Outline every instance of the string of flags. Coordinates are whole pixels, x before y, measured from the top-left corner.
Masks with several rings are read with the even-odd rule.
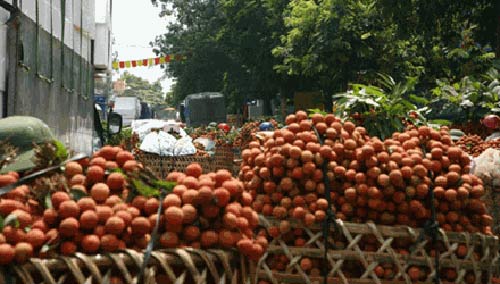
[[[186,57],[183,55],[175,54],[172,54],[161,57],[152,58],[136,60],[120,61],[113,61],[112,64],[112,68],[115,69],[131,68],[145,66],[152,66],[169,63],[169,62],[174,61],[179,61],[184,59]]]

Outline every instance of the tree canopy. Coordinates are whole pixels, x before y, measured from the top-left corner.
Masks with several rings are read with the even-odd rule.
[[[166,32],[155,39],[156,53],[183,53],[187,59],[166,65],[167,74],[177,79],[172,95],[174,101],[181,101],[187,94],[208,91],[219,91],[224,93],[231,111],[237,111],[246,100],[259,98],[269,101],[279,93],[284,97],[291,97],[294,91],[322,91],[327,95],[346,90],[350,82],[373,83],[380,73],[389,75],[398,81],[413,77],[417,82],[415,89],[423,95],[436,86],[436,79],[445,78],[452,80],[487,70],[493,63],[495,56],[494,51],[499,49],[498,19],[494,16],[500,12],[500,4],[496,1],[483,0],[473,1],[438,0],[434,1],[416,0],[404,1],[385,0],[151,0],[165,3],[168,8],[167,14],[174,15],[176,21],[168,26]]]
[[[135,97],[140,98],[142,102],[146,102],[153,105],[164,104],[165,100],[164,94],[159,80],[153,83],[150,82],[142,78],[136,76],[126,71],[120,76],[120,79],[126,82],[127,87],[121,96],[131,96]]]

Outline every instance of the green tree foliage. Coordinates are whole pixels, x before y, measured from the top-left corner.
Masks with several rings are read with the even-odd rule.
[[[161,0],[171,7],[169,13],[175,14],[176,22],[168,24],[166,33],[157,37],[154,45],[159,47],[154,50],[158,54],[182,54],[186,56],[185,60],[172,62],[165,66],[168,75],[177,79],[173,89],[173,100],[177,103],[184,99],[186,95],[193,93],[222,91],[224,86],[223,82],[227,66],[231,66],[231,60],[217,40],[217,34],[223,22],[221,9],[217,1],[212,0],[202,1]]]
[[[477,25],[484,14],[494,9],[491,1],[462,1],[444,0],[432,1],[360,0],[356,1],[338,0],[292,0],[284,15],[284,19],[287,29],[282,38],[281,44],[274,49],[274,54],[282,58],[282,63],[278,67],[280,71],[304,76],[325,77],[333,84],[346,86],[348,82],[358,81],[373,82],[377,73],[384,73],[393,75],[397,81],[409,76],[420,76],[422,84],[433,84],[435,78],[444,77],[454,78],[468,75],[472,72],[484,71],[484,61],[491,59],[492,54],[475,45],[474,37],[479,37],[487,31],[479,29]]]
[[[120,80],[124,80],[126,82],[127,88],[121,96],[131,96],[140,98],[142,102],[150,103],[153,105],[163,104],[165,101],[164,94],[159,80],[153,83],[150,82],[142,78],[136,76],[126,71],[121,75]]]
[[[414,93],[414,88],[417,83],[416,78],[408,78],[402,83],[396,83],[392,77],[379,74],[376,81],[381,87],[371,85],[357,84],[352,84],[350,91],[342,93],[335,94],[337,114],[343,117],[348,116],[360,125],[364,125],[369,134],[384,139],[391,136],[396,131],[401,132],[409,123],[417,125],[425,121],[421,113],[426,109],[419,109],[417,105],[427,103],[425,99],[417,97]]]
[[[187,56],[184,61],[175,61],[165,66],[167,74],[177,79],[170,99],[177,103],[190,93],[209,91],[220,91],[225,94],[230,111],[237,111],[246,99],[262,98],[268,101],[280,93],[288,98],[296,91],[321,90],[328,95],[349,90],[349,83],[356,82],[368,85],[378,85],[378,74],[388,74],[397,82],[405,82],[407,77],[418,78],[414,93],[431,99],[429,90],[435,88],[437,78],[450,78],[453,82],[465,76],[483,73],[492,65],[495,56],[492,50],[498,48],[497,15],[500,8],[499,1],[483,0],[472,1],[438,0],[433,1],[421,0],[400,1],[396,0],[152,0],[153,3],[163,2],[169,9],[162,14],[174,15],[176,21],[168,25],[166,33],[156,38],[155,45],[159,54],[180,53]]]
[[[432,90],[433,98],[428,118],[446,119],[456,124],[460,124],[469,121],[478,122],[485,114],[500,113],[500,75],[497,69],[492,68],[483,74],[478,74],[474,76],[466,76],[457,80],[437,80],[437,86]]]
[[[280,62],[270,52],[279,42],[280,31],[285,29],[280,15],[290,0],[266,0],[262,1],[252,0],[220,0],[225,21],[225,25],[219,31],[219,40],[236,65],[226,73],[225,87],[242,103],[242,98],[260,98],[269,101],[280,91],[280,87],[287,83],[287,78],[275,72],[274,66]]]
[[[279,63],[281,59],[274,57],[271,51],[279,42],[284,26],[281,15],[290,0],[266,0],[262,1],[254,0],[224,0],[190,1],[160,0],[168,5],[172,12],[166,13],[175,15],[177,21],[168,25],[166,34],[156,38],[155,45],[160,47],[156,50],[159,54],[176,53],[186,54],[185,60],[170,63],[165,69],[169,76],[176,77],[177,81],[173,89],[173,98],[177,103],[187,95],[193,93],[211,91],[220,91],[226,95],[227,103],[231,112],[238,112],[246,100],[259,98],[268,101],[293,81],[287,76],[275,72],[275,65]]]

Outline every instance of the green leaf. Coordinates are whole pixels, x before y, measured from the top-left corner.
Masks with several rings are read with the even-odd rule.
[[[51,195],[49,192],[47,195],[46,193],[44,200],[44,204],[46,209],[52,209],[53,207],[51,199]]]
[[[56,147],[56,157],[58,157],[61,161],[67,159],[68,155],[66,148],[63,143],[57,140],[54,140],[53,142]]]
[[[160,190],[158,189],[156,189],[148,185],[140,180],[136,179],[132,179],[132,183],[136,190],[142,195],[146,197],[159,196],[160,192]]]
[[[4,219],[1,215],[0,217],[0,231],[2,231],[4,226]]]
[[[125,174],[124,170],[120,168],[116,168],[109,170],[111,174],[112,173],[118,173]]]
[[[328,113],[319,109],[309,109],[307,110],[309,113],[309,117],[311,117],[315,114],[320,114],[325,115]]]
[[[429,120],[428,123],[430,124],[434,124],[443,126],[447,126],[451,125],[451,122],[449,120],[441,119],[435,119],[433,120]]]
[[[456,57],[464,59],[470,58],[468,57],[470,56],[468,52],[462,49],[458,48],[456,48],[449,52],[446,57],[449,59]]]
[[[416,96],[418,95],[411,94],[409,97],[410,100],[416,103],[423,104],[424,104],[424,105],[429,103],[430,102],[426,99],[422,97]]]
[[[160,188],[161,188],[165,189],[168,193],[172,192],[174,187],[175,187],[176,183],[175,182],[171,182],[160,180],[156,180],[158,181],[154,181],[154,185]]]
[[[372,33],[368,32],[363,34],[362,34],[360,38],[362,39],[360,40],[365,40],[372,35],[370,34]]]
[[[479,57],[484,60],[490,59],[494,59],[496,57],[494,52],[488,52],[483,54]]]
[[[11,225],[15,227],[16,228],[18,228],[20,224],[19,225],[19,221],[16,214],[10,214],[5,218],[3,223],[4,227],[7,226]]]
[[[71,199],[77,201],[86,196],[87,196],[87,194],[81,190],[77,189],[71,189],[70,192]]]

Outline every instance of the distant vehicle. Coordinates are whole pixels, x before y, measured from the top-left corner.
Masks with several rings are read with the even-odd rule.
[[[141,118],[141,109],[142,111],[141,103],[139,99],[135,97],[116,97],[114,101],[114,112],[120,114],[123,118],[123,126],[130,126],[133,120]]]
[[[207,125],[213,122],[218,123],[226,122],[226,112],[225,99],[223,94],[214,92],[191,94],[186,97],[184,101],[184,116],[187,127],[197,127],[203,125]]]
[[[176,121],[180,119],[180,113],[175,108],[169,107],[170,108],[165,108],[161,110],[157,111],[156,116],[158,119],[167,120],[171,120]]]
[[[98,109],[101,120],[105,120],[106,119],[107,105],[107,99],[105,96],[99,95],[94,95],[94,104],[98,105],[99,107]]]
[[[140,119],[150,119],[154,117],[153,110],[150,104],[146,102],[141,102],[141,112]]]
[[[102,121],[100,113],[102,113],[98,104],[94,104],[94,126],[92,146],[93,152],[98,150],[105,145],[108,140],[114,135],[118,134],[122,131],[123,121],[122,116],[112,111],[110,107],[106,113],[107,130],[102,127]]]
[[[165,121],[166,124],[165,129],[167,129],[167,132],[174,132],[179,133],[181,128],[182,128],[182,123],[180,119],[180,112],[178,111],[174,108],[168,107],[170,108],[165,108],[161,110],[157,111],[156,116],[159,120]]]
[[[264,116],[264,101],[260,99],[261,100],[257,100],[251,101],[247,103],[248,107],[248,118],[251,119],[256,119],[260,117]]]

